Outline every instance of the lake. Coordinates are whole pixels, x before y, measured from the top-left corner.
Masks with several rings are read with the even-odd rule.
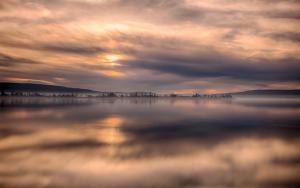
[[[300,98],[270,97],[236,97],[229,99],[163,98],[52,98],[40,97],[34,98],[2,97],[0,103],[0,187],[35,188],[33,187],[98,188],[215,188],[247,187],[251,188],[262,187],[292,188],[300,186]]]

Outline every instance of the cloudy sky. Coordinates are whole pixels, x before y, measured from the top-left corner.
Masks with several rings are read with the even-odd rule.
[[[195,91],[213,93],[262,88],[287,89],[300,89],[300,0],[294,0],[50,0],[5,0],[0,2],[0,81],[43,83],[95,89],[103,91],[122,91],[149,90],[163,93],[167,92],[190,93]]]

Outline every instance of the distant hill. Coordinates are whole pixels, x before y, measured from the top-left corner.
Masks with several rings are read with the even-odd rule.
[[[70,93],[104,93],[92,90],[87,89],[75,88],[60,86],[42,84],[22,83],[18,83],[0,82],[0,92],[5,92],[3,91],[10,92],[39,92]],[[275,96],[284,95],[296,96],[300,96],[300,90],[251,90],[247,91],[231,93],[226,93],[235,96],[258,96],[265,95],[263,96],[271,95]]]
[[[23,83],[16,83],[0,82],[0,91],[8,91],[21,92],[56,92],[61,93],[65,92],[82,93],[86,93],[97,92],[95,91],[86,89],[74,88],[67,87],[61,86],[49,85],[41,84]]]
[[[156,93],[150,92],[116,92],[106,91],[102,92],[93,90],[77,88],[73,88],[61,86],[49,85],[42,84],[22,83],[16,83],[0,82],[0,96],[34,96],[57,97],[156,97],[157,95]]]
[[[277,96],[282,95],[294,95],[292,96],[299,95],[300,97],[300,90],[248,90],[250,91],[245,91],[241,92],[231,93],[233,95],[247,96],[260,95],[279,95]]]

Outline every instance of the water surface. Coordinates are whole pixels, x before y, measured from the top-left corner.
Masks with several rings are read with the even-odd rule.
[[[44,187],[121,188],[194,188],[269,187],[299,187],[300,180],[300,100],[296,98],[239,98],[215,100],[208,100],[189,98],[105,98],[95,99],[73,98],[13,98],[0,98],[0,187]]]

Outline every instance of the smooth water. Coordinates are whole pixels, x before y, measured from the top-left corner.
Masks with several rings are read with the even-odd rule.
[[[209,100],[189,98],[103,98],[99,99],[53,98],[44,98],[0,98],[0,187],[13,187],[32,188],[36,187],[97,188],[188,188],[199,187],[203,188],[260,187],[299,187],[300,183],[300,100],[296,98],[240,98],[213,100]]]

